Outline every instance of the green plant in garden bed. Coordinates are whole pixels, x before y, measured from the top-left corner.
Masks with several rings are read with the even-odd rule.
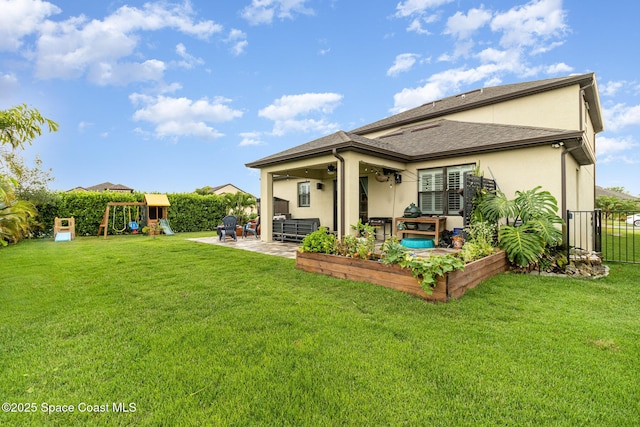
[[[471,262],[495,253],[496,249],[494,240],[496,235],[496,225],[488,221],[477,220],[472,222],[469,226],[465,228],[467,239],[462,248],[460,255],[465,262]]]
[[[412,275],[417,279],[424,291],[428,294],[432,294],[432,288],[436,285],[438,277],[457,270],[464,270],[465,261],[455,254],[439,255],[432,254],[428,257],[418,257],[414,255],[398,241],[395,236],[388,239],[383,243],[382,248],[383,255],[380,259],[386,264],[397,264],[404,268],[408,268],[412,270]]]
[[[500,225],[498,235],[499,245],[507,254],[509,261],[520,267],[528,267],[537,264],[545,253],[562,243],[562,231],[557,227],[563,224],[563,220],[557,214],[558,208],[556,200],[549,191],[539,191],[542,187],[538,186],[528,191],[516,191],[516,199],[510,200],[501,192],[482,194],[476,209],[486,221],[497,223],[501,219],[506,219],[506,224]]]
[[[316,253],[333,254],[336,250],[336,236],[328,231],[327,227],[321,226],[315,231],[307,235],[302,241],[300,250],[304,252]]]

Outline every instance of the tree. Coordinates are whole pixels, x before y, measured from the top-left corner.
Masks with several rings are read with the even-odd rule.
[[[213,187],[209,186],[207,186],[200,188],[196,188],[194,191],[194,193],[201,195],[206,195],[213,194]]]
[[[25,164],[24,159],[13,151],[0,152],[0,172],[4,173],[15,183],[15,193],[18,198],[28,200],[37,205],[44,203],[49,202],[52,197],[48,189],[48,185],[55,180],[52,174],[52,169],[46,170],[42,170],[42,161],[38,155],[34,160],[35,166],[31,167]]]
[[[234,215],[238,218],[239,224],[244,224],[248,218],[247,209],[255,207],[257,202],[254,196],[250,194],[242,192],[237,192],[235,193],[226,193],[223,195],[229,214]]]
[[[0,175],[0,246],[5,246],[9,243],[19,242],[28,232],[30,228],[31,220],[36,214],[36,210],[32,203],[22,200],[18,200],[15,196],[12,184],[8,179]]]
[[[11,108],[7,110],[0,110],[0,145],[10,144],[13,149],[20,148],[24,148],[25,143],[30,145],[35,138],[42,135],[42,127],[46,125],[50,133],[58,130],[58,124],[52,120],[43,117],[37,109],[32,108],[28,108],[26,104],[22,104]]]
[[[17,242],[28,234],[32,218],[36,215],[36,210],[33,204],[27,201],[19,199],[16,193],[16,187],[20,185],[19,179],[0,172],[0,244],[5,245],[9,242]],[[57,131],[58,123],[43,117],[37,109],[29,108],[24,104],[6,110],[0,110],[0,148],[9,145],[12,150],[24,149],[25,144],[31,144],[36,137],[42,135],[44,126],[51,132]],[[4,153],[0,161],[6,164],[9,171],[14,170],[25,172],[22,162],[13,152]]]
[[[613,191],[624,194],[630,194],[625,188],[624,186],[614,186],[610,187],[605,187],[605,189]]]

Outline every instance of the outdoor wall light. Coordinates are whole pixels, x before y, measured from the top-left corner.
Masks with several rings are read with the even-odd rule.
[[[336,170],[336,167],[333,165],[328,165],[327,170],[328,174],[335,174]]]
[[[561,147],[565,144],[561,142],[557,143],[552,143],[551,147],[556,149]]]

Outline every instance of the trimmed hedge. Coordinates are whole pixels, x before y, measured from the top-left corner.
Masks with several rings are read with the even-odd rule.
[[[45,234],[52,234],[55,217],[66,218],[73,216],[75,219],[76,235],[81,236],[97,235],[108,202],[144,202],[144,194],[140,193],[133,194],[108,192],[61,192],[54,195],[53,202],[37,206],[39,213],[39,222],[43,225]],[[221,222],[226,213],[226,209],[223,196],[209,195],[204,196],[190,193],[166,194],[171,204],[168,210],[168,220],[173,230],[177,232],[206,231],[214,231]],[[124,225],[121,207],[116,209],[116,228],[121,229]],[[113,207],[109,219],[108,234],[120,234],[113,226]],[[132,220],[136,218],[136,207],[131,207]]]

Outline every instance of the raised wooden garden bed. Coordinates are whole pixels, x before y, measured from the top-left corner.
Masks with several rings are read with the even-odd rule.
[[[412,275],[411,270],[403,268],[398,265],[386,265],[382,262],[352,258],[342,256],[303,252],[297,251],[296,256],[296,267],[304,271],[325,274],[333,277],[358,281],[363,281],[416,295],[426,300],[442,302],[460,298],[467,290],[473,288],[482,281],[507,270],[508,265],[504,250],[495,254],[467,264],[465,269],[449,273],[444,277],[439,277],[436,285],[431,295],[425,293],[417,281]]]

